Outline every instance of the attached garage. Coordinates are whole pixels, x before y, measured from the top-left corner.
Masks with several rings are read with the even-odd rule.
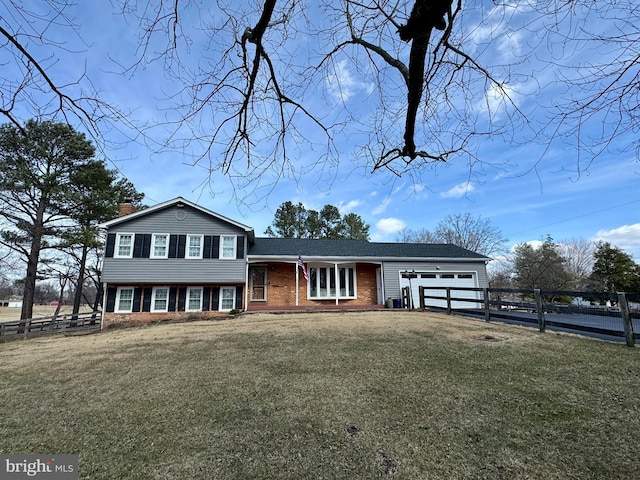
[[[419,308],[420,304],[419,295],[420,287],[426,287],[430,289],[425,291],[425,295],[446,298],[446,287],[451,288],[451,296],[455,298],[467,298],[475,300],[481,298],[480,292],[461,290],[455,290],[458,288],[479,288],[478,275],[476,271],[461,271],[449,272],[433,271],[429,272],[406,271],[402,272],[398,272],[399,278],[399,282],[401,290],[407,287],[410,289],[410,303],[412,308]],[[475,308],[477,305],[473,303],[464,301],[455,300],[450,304],[453,309]],[[424,305],[428,306],[446,308],[447,304],[446,300],[433,299],[427,298]]]

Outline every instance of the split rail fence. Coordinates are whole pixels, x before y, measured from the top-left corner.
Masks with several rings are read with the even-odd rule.
[[[92,331],[99,331],[101,327],[101,311],[94,311],[76,314],[61,314],[56,316],[42,317],[0,323],[0,342],[18,339],[24,339],[39,336],[57,334],[63,333],[68,334],[89,333]]]
[[[408,286],[402,289],[401,307],[417,306],[421,309],[426,309],[481,318],[488,322],[494,320],[511,323],[536,325],[542,333],[548,328],[598,336],[615,337],[622,339],[630,346],[635,346],[635,340],[640,338],[640,293],[627,293],[607,294],[592,292],[531,290],[492,288],[440,287],[427,287],[419,286],[418,291],[418,298],[412,298],[412,291]]]

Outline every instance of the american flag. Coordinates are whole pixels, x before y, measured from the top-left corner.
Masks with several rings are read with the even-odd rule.
[[[299,256],[298,261],[297,263],[298,267],[302,268],[303,274],[306,281],[309,282],[309,276],[304,263],[300,255]]]

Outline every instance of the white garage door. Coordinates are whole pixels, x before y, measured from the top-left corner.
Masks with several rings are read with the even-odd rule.
[[[455,290],[455,287],[472,288],[477,288],[476,272],[412,272],[409,274],[401,272],[400,284],[401,288],[407,287],[411,286],[411,298],[414,308],[419,308],[420,304],[419,297],[419,287],[452,287],[451,293],[451,297],[456,298],[467,298],[477,300],[481,298],[480,292],[459,290]],[[425,299],[426,306],[430,306],[446,308],[447,304],[446,300],[446,290],[444,288],[425,290],[425,295],[441,297],[445,299],[441,300],[437,299]],[[458,301],[453,300],[452,303],[452,309],[459,309],[480,308],[479,304],[474,302]]]

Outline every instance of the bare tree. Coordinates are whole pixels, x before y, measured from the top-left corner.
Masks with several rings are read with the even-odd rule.
[[[418,175],[443,162],[464,158],[470,171],[491,160],[477,154],[478,139],[506,135],[509,142],[526,126],[533,135],[541,131],[520,108],[520,85],[535,84],[534,93],[553,92],[554,103],[531,106],[551,113],[545,132],[549,142],[566,140],[577,147],[580,171],[607,148],[638,146],[637,94],[639,57],[636,1],[600,2],[589,0],[538,2],[463,2],[459,0],[319,0],[275,0],[194,2],[183,0],[168,2],[116,0],[120,13],[141,32],[137,62],[122,67],[126,77],[156,61],[175,86],[160,111],[164,118],[137,127],[139,137],[158,150],[174,148],[210,172],[219,171],[230,177],[234,186],[253,195],[237,196],[243,202],[266,196],[283,177],[298,179],[316,168],[329,177],[345,156],[370,170],[386,169],[398,175]],[[57,61],[83,64],[77,45],[83,46],[71,0],[16,0],[0,3],[0,64],[4,75],[0,83],[0,114],[21,129],[25,118],[45,118],[82,125],[100,147],[107,126],[132,126],[114,106],[101,101],[85,71],[72,81],[58,79],[53,71]],[[506,40],[523,32],[530,34],[519,50],[501,58]],[[545,76],[526,62],[532,57],[548,61]],[[156,144],[156,127],[170,131],[164,141]],[[587,134],[583,127],[591,123],[602,127],[597,135]],[[73,48],[59,39],[76,37]],[[557,71],[557,76],[547,81],[547,71]],[[345,138],[354,151],[344,151]]]
[[[24,124],[27,119],[55,120],[82,128],[100,147],[107,141],[105,135],[107,130],[128,125],[127,117],[113,105],[102,100],[84,69],[74,80],[69,81],[68,69],[55,68],[62,62],[71,65],[82,65],[89,46],[80,35],[78,25],[70,12],[76,4],[71,0],[13,0],[0,3],[0,68],[2,72],[0,80],[0,116],[24,133]]]
[[[475,217],[468,213],[462,213],[447,216],[438,223],[434,231],[423,229],[418,231],[404,230],[399,237],[400,241],[419,243],[449,243],[489,256],[505,252],[506,239],[498,228],[492,225],[490,220],[481,216]]]
[[[535,57],[546,60],[551,77],[542,88],[553,97],[553,103],[539,105],[548,112],[546,124],[541,126],[540,135],[548,144],[549,148],[558,143],[568,146],[575,157],[575,171],[579,174],[588,170],[591,164],[604,153],[623,153],[634,149],[640,152],[640,141],[637,134],[640,123],[638,106],[640,87],[640,11],[636,0],[619,0],[615,2],[600,2],[589,0],[542,2],[518,2],[523,8],[532,13],[533,20],[521,25],[539,44],[530,44],[531,53],[541,52]]]
[[[150,61],[163,61],[168,75],[184,87],[173,97],[175,105],[166,120],[174,129],[166,146],[196,152],[193,162],[208,163],[209,171],[220,170],[245,187],[266,178],[299,177],[320,163],[331,172],[340,156],[335,142],[347,123],[364,132],[358,139],[356,155],[372,170],[386,168],[399,175],[408,172],[417,172],[435,162],[445,162],[459,154],[468,154],[470,165],[478,160],[469,145],[474,136],[499,134],[502,126],[478,127],[477,116],[486,116],[488,104],[480,106],[487,88],[499,93],[505,102],[510,98],[503,78],[497,79],[464,49],[470,41],[470,19],[463,25],[462,0],[416,1],[381,0],[362,2],[350,0],[237,2],[233,0],[217,0],[209,9],[187,2],[139,2],[120,0],[121,12],[129,18],[138,18],[140,35],[140,61],[130,72]],[[357,93],[366,104],[374,106],[374,113],[363,117],[350,100]],[[200,48],[201,61],[195,69],[185,61],[191,49]],[[318,152],[305,164],[303,152]]]
[[[571,288],[578,290],[582,290],[587,287],[594,263],[594,256],[596,249],[594,242],[586,239],[574,238],[562,241],[558,243],[557,248],[559,254],[564,260],[565,269],[569,276],[572,284]]]

